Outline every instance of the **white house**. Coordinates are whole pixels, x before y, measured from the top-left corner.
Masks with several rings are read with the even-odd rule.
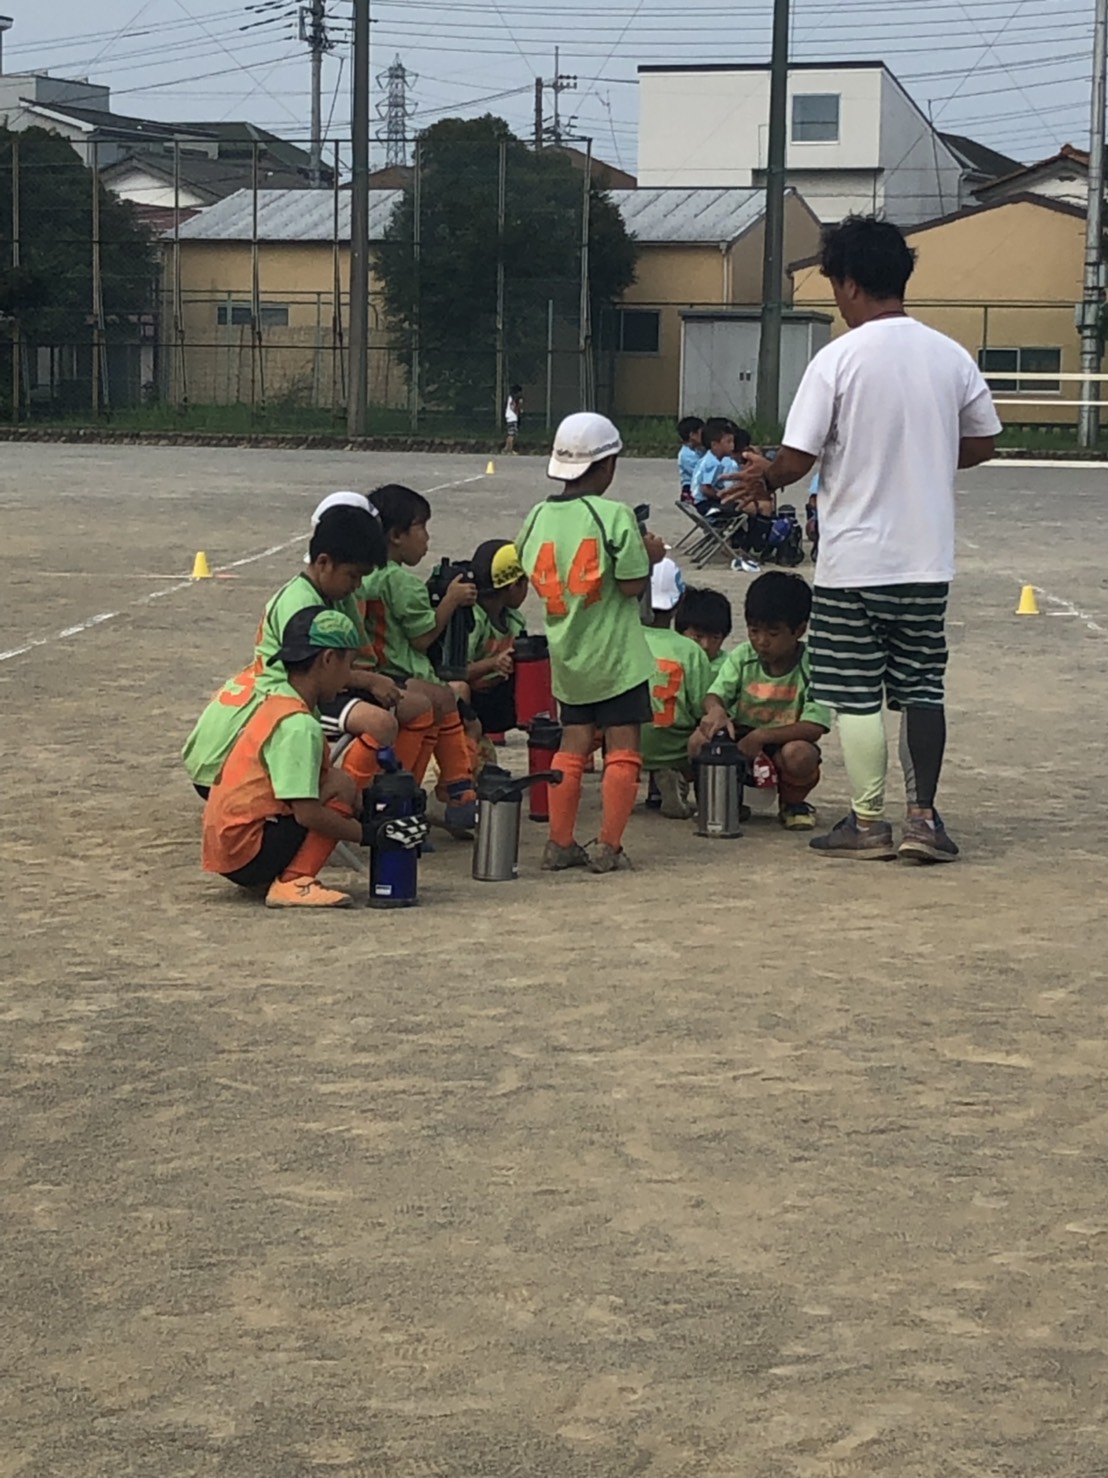
[[[796,63],[789,69],[787,178],[824,222],[838,220],[850,212],[882,212],[900,224],[909,225],[946,215],[971,201],[965,163],[934,129],[901,84],[882,62]],[[640,66],[639,186],[760,187],[765,183],[770,87],[770,68],[760,65],[711,64]]]

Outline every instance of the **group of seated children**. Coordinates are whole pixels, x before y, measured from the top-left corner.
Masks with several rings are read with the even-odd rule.
[[[677,456],[681,503],[692,506],[704,518],[716,524],[734,523],[727,535],[733,552],[732,571],[759,574],[762,562],[771,558],[784,565],[798,565],[803,559],[802,533],[792,505],[777,507],[775,495],[766,489],[736,504],[723,501],[734,492],[742,455],[753,443],[749,433],[729,419],[715,416],[706,422],[697,417],[686,417],[677,424],[681,445]]]
[[[722,729],[734,736],[747,759],[769,758],[779,779],[782,823],[791,828],[814,824],[806,797],[819,778],[819,738],[830,726],[830,714],[807,698],[808,661],[803,642],[811,604],[810,588],[798,577],[774,571],[753,582],[745,598],[749,641],[724,655],[732,617],[727,599],[712,589],[686,590],[662,540],[641,530],[629,506],[605,500],[623,446],[616,428],[603,416],[582,412],[560,426],[548,472],[560,489],[531,511],[516,542],[487,540],[435,603],[415,568],[428,552],[431,507],[420,493],[398,485],[330,496],[315,511],[307,561],[267,603],[255,636],[252,660],[212,697],[184,746],[185,769],[205,801],[203,866],[246,888],[263,889],[269,908],[345,906],[351,897],[320,882],[318,875],[338,842],[367,842],[374,822],[361,816],[364,793],[385,765],[400,765],[422,783],[434,756],[446,828],[467,837],[476,821],[475,769],[481,736],[516,728],[512,644],[526,630],[521,608],[531,587],[542,602],[563,740],[553,765],[564,778],[550,793],[550,835],[542,858],[545,871],[582,867],[604,874],[629,866],[621,842],[636,800],[644,754],[666,816],[688,815],[688,782],[699,748]],[[462,606],[473,611],[465,681],[442,682],[431,655]],[[604,752],[600,837],[586,848],[575,837],[583,776],[602,740]],[[398,844],[419,845],[426,837],[422,822],[401,825]],[[642,596],[652,589],[653,624],[642,623]]]

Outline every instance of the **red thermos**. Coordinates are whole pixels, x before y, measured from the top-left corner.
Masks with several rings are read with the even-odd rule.
[[[517,722],[521,728],[528,728],[534,718],[540,715],[552,715],[556,712],[552,686],[552,680],[548,641],[544,635],[525,635],[516,638],[513,648],[515,681],[515,697]]]
[[[554,758],[561,748],[562,730],[559,724],[547,713],[538,715],[531,721],[528,738],[529,774],[534,775],[552,770]],[[529,795],[529,813],[531,821],[544,822],[549,821],[548,783],[542,780],[531,787]]]

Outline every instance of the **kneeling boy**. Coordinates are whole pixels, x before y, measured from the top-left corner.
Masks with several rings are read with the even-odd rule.
[[[832,726],[831,710],[811,698],[809,654],[803,642],[811,612],[812,589],[801,576],[773,570],[753,581],[746,592],[745,611],[749,640],[728,654],[705,699],[703,720],[689,747],[692,758],[722,728],[738,741],[741,752],[750,763],[763,755],[773,763],[778,776],[779,820],[789,830],[813,830],[817,812],[805,799],[818,783],[820,772],[819,742]]]
[[[284,679],[268,689],[237,739],[208,795],[203,822],[202,865],[206,871],[216,873],[244,888],[267,888],[266,907],[344,907],[352,902],[349,894],[324,887],[317,876],[339,841],[362,843],[361,794],[354,779],[345,771],[331,767],[318,709],[348,687],[355,654],[361,644],[361,635],[350,618],[332,608],[317,606],[300,609],[288,622],[271,664],[283,664]]]

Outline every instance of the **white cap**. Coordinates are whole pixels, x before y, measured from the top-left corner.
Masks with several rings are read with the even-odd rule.
[[[685,592],[685,583],[679,566],[673,558],[667,557],[654,566],[651,577],[651,609],[659,611],[670,611],[674,609]]]
[[[580,411],[563,420],[556,433],[553,452],[548,467],[548,478],[570,483],[583,476],[594,463],[621,452],[623,448],[620,434],[610,419],[595,413]]]
[[[343,506],[354,507],[376,515],[376,510],[366,495],[351,491],[338,491],[324,497],[314,511],[311,518],[311,529],[315,530],[324,514],[332,508]]]

